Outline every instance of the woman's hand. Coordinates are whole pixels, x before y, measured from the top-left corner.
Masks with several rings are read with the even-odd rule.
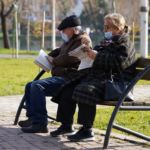
[[[90,40],[88,38],[84,37],[83,39],[82,37],[81,43],[86,45],[90,47]]]
[[[86,50],[87,52],[88,57],[94,60],[98,52],[94,50],[92,50],[88,48],[84,48],[85,52]]]
[[[45,56],[51,64],[52,62],[53,64],[53,60],[54,58],[50,56]]]

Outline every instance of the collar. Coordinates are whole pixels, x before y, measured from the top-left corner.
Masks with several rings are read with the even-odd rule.
[[[77,36],[78,38],[78,34],[73,34],[73,36],[69,39],[71,40],[76,38]]]
[[[117,42],[118,41],[125,35],[126,35],[126,33],[121,31],[122,32],[120,32],[112,37],[111,39],[113,42]]]
[[[86,34],[86,32],[84,31],[78,34],[73,34],[72,38],[70,40],[77,38],[78,36]]]

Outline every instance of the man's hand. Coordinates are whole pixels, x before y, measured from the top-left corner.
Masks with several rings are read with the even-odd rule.
[[[86,47],[87,48],[84,48],[85,52],[86,50],[87,52],[88,57],[94,60],[98,52],[94,50],[92,50]]]
[[[89,48],[90,46],[90,40],[88,38],[84,37],[83,39],[82,37],[81,43],[87,45]]]
[[[53,64],[53,60],[54,58],[50,56],[45,56],[48,60],[49,62]]]

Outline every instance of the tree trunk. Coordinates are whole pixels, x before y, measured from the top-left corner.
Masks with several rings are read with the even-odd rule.
[[[1,16],[1,23],[2,27],[3,37],[4,48],[6,48],[10,49],[11,47],[10,43],[9,36],[7,28],[6,17],[5,16]]]

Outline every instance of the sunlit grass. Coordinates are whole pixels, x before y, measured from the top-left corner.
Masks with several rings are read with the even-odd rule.
[[[33,80],[39,72],[39,67],[33,63],[34,59],[19,59],[5,58],[1,58],[0,61],[0,88],[0,96],[9,95],[16,95],[23,94],[24,92],[24,88],[27,82],[33,81]],[[44,79],[45,78],[52,75],[51,74],[45,73],[44,75]]]

